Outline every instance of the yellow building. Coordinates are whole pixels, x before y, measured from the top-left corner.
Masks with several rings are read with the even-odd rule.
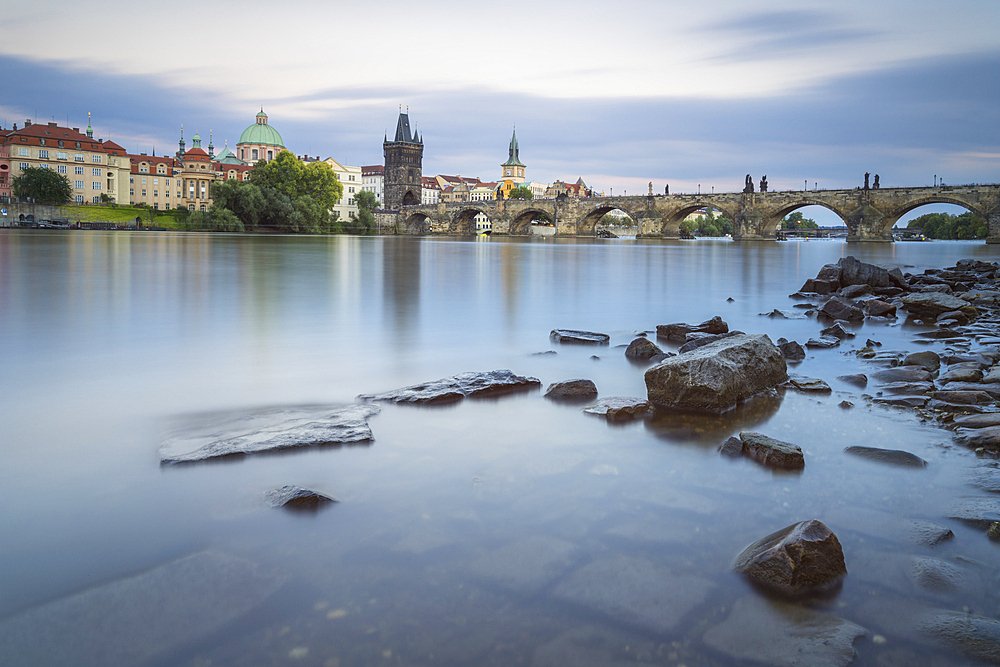
[[[516,136],[516,129],[512,132],[512,137],[509,147],[509,155],[508,160],[501,165],[501,178],[496,194],[497,199],[507,199],[512,189],[525,183],[525,172],[526,166],[519,159],[519,148]]]

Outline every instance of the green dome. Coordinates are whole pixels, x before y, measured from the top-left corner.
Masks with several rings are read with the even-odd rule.
[[[283,141],[280,135],[274,128],[267,124],[267,116],[262,111],[256,115],[256,122],[245,129],[239,139],[238,144],[248,143],[253,144],[271,145],[279,147],[284,147]]]

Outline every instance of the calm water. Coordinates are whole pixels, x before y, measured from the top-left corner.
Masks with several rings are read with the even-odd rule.
[[[945,518],[952,497],[980,493],[965,483],[975,457],[951,445],[948,433],[920,423],[912,414],[866,406],[858,390],[833,378],[871,369],[848,353],[871,336],[888,348],[917,349],[910,327],[864,324],[857,344],[812,352],[794,372],[827,379],[836,390],[829,398],[796,395],[722,418],[668,418],[616,427],[535,393],[429,410],[387,405],[372,419],[373,445],[161,469],[156,448],[176,428],[276,406],[353,403],[355,397],[466,371],[506,368],[550,382],[576,377],[592,378],[603,396],[645,396],[642,367],[628,363],[620,346],[660,324],[722,316],[733,329],[804,341],[822,328],[815,320],[772,320],[759,314],[792,305],[788,296],[823,265],[848,254],[915,272],[969,257],[996,260],[996,250],[979,243],[941,242],[867,246],[828,241],[765,243],[268,237],[154,233],[0,231],[0,622],[201,550],[244,558],[286,582],[276,593],[235,620],[139,652],[149,664],[220,665],[546,664],[586,628],[615,659],[666,664],[737,664],[704,644],[704,631],[724,621],[735,600],[759,595],[728,570],[733,557],[757,538],[800,520],[818,517],[838,532],[851,571],[840,594],[823,608],[869,630],[856,644],[860,664],[892,664],[913,654],[947,664],[954,656],[929,652],[884,618],[914,604],[997,614],[996,552],[981,534]],[[711,592],[667,631],[654,632],[613,611],[558,595],[559,587],[587,565],[625,556],[709,581]],[[777,475],[748,461],[721,460],[714,450],[726,437],[747,427],[802,445],[808,465],[801,475]],[[932,596],[906,576],[875,567],[890,554],[975,562],[982,586]],[[864,509],[938,521],[954,529],[957,538],[932,550],[893,540]],[[331,509],[304,518],[268,508],[262,494],[286,483],[314,488],[342,501]],[[910,450],[931,462],[925,471],[890,469],[847,458],[841,449],[855,443]],[[552,328],[590,329],[612,334],[609,348],[553,347],[547,337]],[[106,664],[82,645],[75,664]],[[102,632],[84,618],[73,632]],[[859,406],[847,413],[837,406],[845,397]]]

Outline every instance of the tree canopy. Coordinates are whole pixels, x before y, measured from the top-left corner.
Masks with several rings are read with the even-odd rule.
[[[263,227],[285,232],[319,233],[331,231],[334,215],[310,194],[300,194],[294,198],[274,187],[260,187],[252,182],[228,181],[212,183],[211,190],[213,203],[208,216],[207,228],[237,231],[253,231]],[[239,222],[243,229],[236,229],[232,219]],[[222,210],[231,213],[233,218],[221,215]]]
[[[533,194],[527,186],[520,185],[511,189],[508,195],[508,199],[514,199],[529,200],[533,199]]]
[[[732,221],[723,214],[716,215],[714,209],[708,209],[706,213],[683,221],[680,226],[681,230],[690,234],[711,237],[720,237],[728,234],[732,234],[734,229]]]
[[[329,165],[324,162],[313,162],[307,165],[297,158],[290,151],[282,150],[275,159],[269,162],[261,160],[256,163],[250,175],[250,183],[263,190],[272,188],[292,201],[304,196],[310,197],[314,203],[326,211],[330,211],[343,195],[343,186]]]
[[[919,229],[926,237],[936,239],[961,240],[985,238],[988,234],[988,228],[984,220],[970,211],[957,216],[946,213],[933,213],[922,215],[908,222],[908,229]]]
[[[12,193],[15,197],[30,198],[37,202],[49,202],[59,204],[67,203],[72,199],[73,189],[67,177],[52,170],[28,166],[22,170],[21,174],[11,180]]]
[[[338,220],[335,225],[335,231],[354,234],[373,234],[376,230],[376,223],[373,211],[381,205],[373,191],[362,190],[355,194],[354,200],[358,207],[359,211],[357,216],[353,216],[347,220]]]
[[[784,230],[811,229],[818,229],[818,224],[812,219],[808,218],[804,218],[803,214],[799,211],[795,211],[782,220],[780,228]]]

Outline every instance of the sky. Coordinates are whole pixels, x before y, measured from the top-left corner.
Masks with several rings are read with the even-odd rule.
[[[607,194],[655,192],[739,191],[748,172],[757,180],[766,173],[771,190],[852,188],[862,184],[865,171],[879,174],[882,187],[1000,182],[1000,3],[995,0],[802,0],[759,3],[732,0],[668,1],[463,3],[446,1],[345,3],[317,0],[132,3],[109,0],[98,10],[70,11],[60,0],[6,1],[0,63],[5,78],[0,103],[0,127],[31,120],[85,128],[90,111],[96,136],[114,140],[131,152],[174,153],[182,124],[188,147],[196,130],[207,147],[210,130],[217,150],[234,144],[262,107],[290,151],[358,166],[382,163],[383,136],[392,134],[401,107],[424,138],[423,174],[457,174],[497,180],[515,126],[529,181],[577,180]]]

